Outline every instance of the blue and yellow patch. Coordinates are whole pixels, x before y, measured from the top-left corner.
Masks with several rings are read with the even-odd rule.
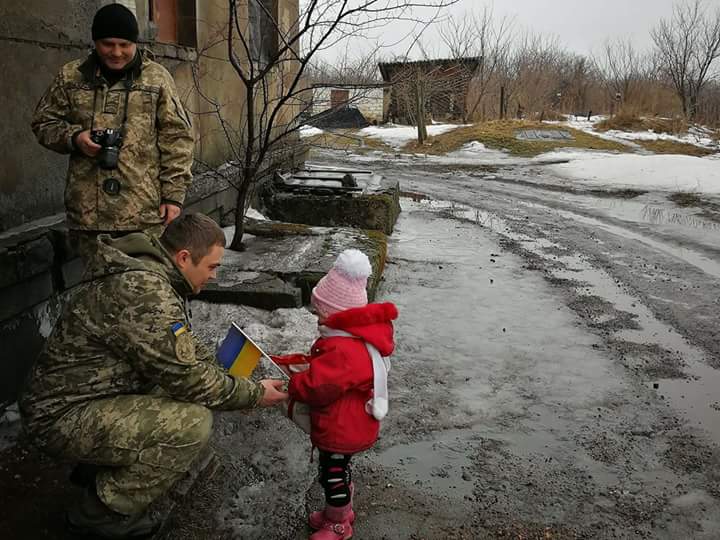
[[[187,325],[181,322],[177,322],[173,324],[172,324],[170,329],[174,336],[177,337],[184,333],[188,331]]]

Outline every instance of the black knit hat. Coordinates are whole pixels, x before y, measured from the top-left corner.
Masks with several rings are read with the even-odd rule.
[[[124,39],[133,42],[137,42],[139,34],[138,23],[133,13],[127,8],[120,4],[109,4],[99,9],[95,14],[92,25],[92,40],[95,41],[100,39],[111,38]]]

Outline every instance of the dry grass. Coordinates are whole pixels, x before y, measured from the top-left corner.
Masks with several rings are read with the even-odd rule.
[[[491,121],[457,129],[435,137],[431,137],[422,147],[415,140],[403,147],[403,151],[439,155],[458,150],[466,144],[473,141],[479,141],[488,147],[506,151],[513,155],[526,156],[533,156],[560,148],[578,148],[609,151],[630,152],[631,148],[623,144],[603,139],[571,128],[550,126],[539,122],[523,121]],[[515,138],[516,131],[520,129],[560,129],[570,132],[573,136],[574,140],[543,141],[529,140],[519,140]]]
[[[688,129],[688,124],[684,119],[680,118],[666,119],[668,118],[649,118],[628,114],[620,113],[604,120],[596,124],[594,127],[600,131],[616,130],[625,131],[641,131],[652,130],[658,133],[664,133],[673,134],[686,133]]]
[[[708,219],[715,222],[720,222],[720,204],[704,199],[699,195],[695,193],[685,192],[679,192],[669,195],[668,199],[676,204],[677,206],[686,208],[691,207],[699,208],[701,211],[699,215],[704,218]]]
[[[649,141],[637,140],[636,143],[648,150],[657,154],[674,154],[687,155],[701,157],[709,155],[714,153],[714,151],[691,144],[682,142],[665,140],[659,140]]]
[[[676,192],[667,197],[670,200],[680,207],[689,207],[698,206],[702,203],[702,199],[698,195],[694,193],[684,192]]]

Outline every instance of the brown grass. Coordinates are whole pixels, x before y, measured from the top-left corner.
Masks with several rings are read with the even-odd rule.
[[[488,147],[503,150],[515,155],[526,156],[533,156],[556,149],[565,147],[610,151],[628,152],[633,150],[626,145],[612,141],[606,140],[565,126],[557,128],[570,132],[575,140],[541,141],[519,140],[515,138],[516,131],[520,129],[554,129],[556,128],[539,122],[506,120],[486,122],[467,127],[463,127],[429,139],[422,147],[416,141],[406,144],[403,151],[440,155],[460,149],[464,145],[473,141],[479,141]]]
[[[693,207],[701,209],[700,216],[715,222],[720,222],[720,204],[701,198],[697,193],[683,192],[677,192],[668,196],[668,199],[676,204],[677,206],[686,208]]]
[[[671,194],[667,198],[677,205],[681,207],[687,207],[700,206],[702,199],[698,195],[694,193],[684,192],[679,192]]]
[[[688,128],[687,122],[681,118],[665,119],[667,118],[652,118],[640,117],[632,114],[620,113],[606,119],[596,124],[595,128],[601,131],[605,131],[613,129],[623,131],[641,131],[652,130],[659,133],[678,134],[687,132]]]
[[[657,154],[674,154],[687,155],[701,157],[709,155],[714,153],[714,151],[691,144],[675,141],[661,140],[649,141],[637,140],[636,142],[644,148]]]

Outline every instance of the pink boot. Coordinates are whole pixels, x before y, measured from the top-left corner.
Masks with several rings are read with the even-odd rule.
[[[313,530],[317,530],[321,528],[326,520],[324,510],[318,510],[320,511],[315,511],[310,514],[308,520],[309,525]],[[350,510],[348,520],[351,525],[355,522],[355,514],[352,508],[352,506],[354,495],[354,483],[350,483],[349,487],[350,493]],[[328,507],[326,505],[326,510]]]
[[[352,503],[349,503],[341,507],[326,506],[323,515],[323,522],[316,532],[311,535],[309,540],[348,540],[352,538],[353,532],[350,520],[350,515],[352,512]]]

